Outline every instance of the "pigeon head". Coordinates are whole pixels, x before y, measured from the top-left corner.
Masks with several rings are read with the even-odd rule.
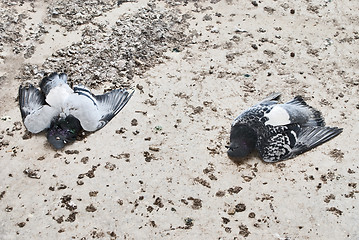
[[[227,146],[228,150],[227,153],[230,158],[232,158],[236,159],[245,157],[251,153],[254,149],[256,144],[257,139],[257,135],[255,131],[251,128],[245,125],[241,125],[240,124],[232,126],[231,130],[230,139],[230,144],[231,145]]]
[[[55,149],[59,149],[63,148],[66,144],[75,141],[78,135],[82,128],[78,119],[71,115],[70,115],[65,118],[57,118],[52,121],[50,128],[47,133],[47,137],[48,141]]]

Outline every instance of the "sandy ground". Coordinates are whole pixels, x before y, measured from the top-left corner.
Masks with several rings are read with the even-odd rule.
[[[193,2],[155,1],[140,0],[131,2],[103,1],[48,1],[1,1],[0,89],[1,116],[0,155],[0,239],[283,239],[359,239],[358,175],[359,103],[358,93],[359,77],[359,23],[359,1],[301,0],[290,3],[282,0],[272,1],[245,1],[219,0]],[[27,82],[37,84],[44,74],[54,71],[66,71],[72,83],[82,83],[101,93],[106,89],[124,86],[136,89],[135,94],[126,107],[104,129],[87,136],[59,151],[52,150],[43,134],[29,136],[22,124],[17,101],[17,91],[20,84]],[[225,146],[228,142],[231,122],[240,112],[259,101],[271,92],[282,92],[282,100],[286,101],[300,94],[311,105],[322,111],[328,126],[344,127],[344,132],[329,142],[291,160],[274,164],[265,164],[255,154],[236,164],[227,158]]]

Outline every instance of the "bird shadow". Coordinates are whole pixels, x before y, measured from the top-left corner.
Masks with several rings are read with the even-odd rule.
[[[261,161],[262,161],[259,156],[259,153],[255,151],[251,153],[247,156],[242,158],[239,158],[231,157],[227,155],[230,160],[236,164],[239,165],[247,163],[251,160],[255,158],[260,160]]]

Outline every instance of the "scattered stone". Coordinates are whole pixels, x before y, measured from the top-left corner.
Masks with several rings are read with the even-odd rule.
[[[68,187],[64,184],[60,184],[57,188],[57,190],[62,190],[67,188]]]
[[[203,21],[211,21],[212,19],[211,15],[207,14],[203,17]]]
[[[144,155],[146,163],[147,162],[151,162],[151,161],[156,159],[153,154],[152,154],[147,151],[145,151],[143,155]]]
[[[79,154],[79,151],[77,150],[66,150],[65,153],[69,155],[75,154]]]
[[[147,210],[150,214],[154,209],[152,206],[148,206],[147,209]]]
[[[186,199],[189,199],[187,200],[193,201],[192,208],[196,210],[200,209],[202,206],[202,200],[197,198],[190,197]]]
[[[65,221],[68,222],[74,222],[76,219],[76,214],[78,214],[78,212],[73,212],[69,214],[69,215]]]
[[[158,197],[154,200],[156,201],[152,204],[159,206],[157,207],[163,208],[164,207],[164,203],[163,205],[161,198]]]
[[[17,224],[20,228],[22,228],[27,224],[25,222],[21,222]]]
[[[87,155],[86,157],[82,157],[82,159],[80,161],[84,164],[85,164],[89,161],[89,157]]]
[[[270,14],[273,14],[275,10],[274,8],[269,7],[265,7],[263,8],[264,10],[265,11]]]
[[[223,222],[224,224],[228,224],[230,221],[228,218],[222,217]]]
[[[240,192],[243,188],[239,186],[234,186],[236,187],[232,187],[228,189],[228,192],[231,194],[236,194]]]
[[[344,153],[339,149],[334,149],[332,150],[331,150],[329,154],[331,154],[329,155],[337,161],[342,160],[344,157]]]
[[[255,216],[256,216],[254,212],[250,212],[248,216],[250,218],[255,218]]]
[[[90,191],[89,194],[90,197],[96,197],[98,193],[98,191]]]
[[[131,122],[131,126],[137,126],[138,124],[138,123],[137,119],[132,119]]]
[[[94,204],[89,204],[91,205],[87,206],[85,210],[88,212],[95,212],[97,209],[92,205]]]
[[[114,171],[112,170],[116,169],[116,165],[112,163],[108,162],[106,162],[105,168],[111,171]]]
[[[238,203],[235,207],[235,211],[238,212],[242,212],[246,210],[246,205],[241,203],[239,205]]]
[[[6,212],[11,212],[13,209],[13,207],[7,206],[5,209]]]
[[[340,210],[334,207],[329,207],[331,208],[327,208],[327,211],[329,211],[333,213],[334,214],[339,217],[341,215],[342,215],[343,212]]]
[[[157,152],[161,149],[159,147],[151,146],[149,146],[149,150]]]
[[[242,225],[239,226],[240,232],[239,230],[239,234],[243,236],[244,237],[248,237],[250,233],[247,226],[242,224]]]
[[[27,168],[22,172],[30,178],[39,179],[42,177],[38,174],[39,170],[37,169],[33,170],[29,168]]]
[[[194,178],[194,181],[199,183],[204,186],[208,188],[211,188],[210,183],[203,179],[198,177]]]
[[[122,134],[126,132],[128,130],[126,128],[122,127],[120,129],[115,131],[116,134]]]
[[[6,192],[4,191],[3,190],[0,194],[0,200],[3,198]]]
[[[77,205],[73,202],[71,201],[72,197],[71,195],[65,195],[61,197],[61,203],[62,203],[61,207],[65,207],[67,210],[72,211],[76,210],[77,209]]]
[[[228,209],[227,212],[229,215],[234,215],[236,212],[235,208],[232,207]]]
[[[326,197],[324,200],[324,202],[328,203],[332,200],[335,200],[335,195],[331,194],[327,196]]]
[[[192,227],[193,225],[194,227],[193,219],[188,217],[189,218],[185,218],[184,220],[186,228],[185,226],[185,228],[188,229]]]

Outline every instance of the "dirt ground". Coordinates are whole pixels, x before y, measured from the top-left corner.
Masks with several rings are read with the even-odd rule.
[[[69,1],[55,0],[3,0],[0,4],[0,123],[0,239],[274,239],[359,239],[358,172],[359,120],[359,1],[352,0],[244,1],[227,0],[191,1],[158,0],[118,1],[102,0]],[[104,129],[87,135],[62,150],[54,151],[47,142],[44,134],[30,135],[23,126],[17,100],[18,86],[27,83],[38,84],[43,75],[54,71],[67,72],[71,84],[83,83],[97,94],[118,87],[128,87],[137,90],[128,104]],[[242,111],[273,92],[282,92],[282,102],[301,94],[308,104],[320,110],[328,125],[344,128],[343,133],[334,139],[294,159],[274,164],[265,164],[255,153],[237,164],[226,156],[231,121]]]

